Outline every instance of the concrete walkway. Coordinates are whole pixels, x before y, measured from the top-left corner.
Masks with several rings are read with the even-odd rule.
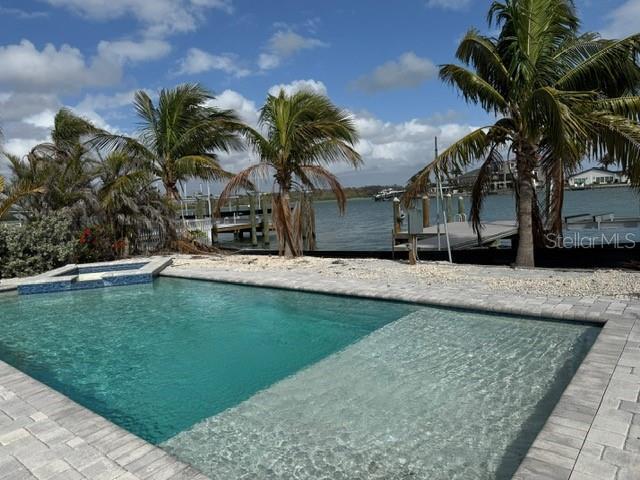
[[[602,331],[522,462],[513,479],[522,480],[625,480],[640,479],[640,358],[640,302],[582,297],[563,297],[499,294],[449,288],[431,288],[427,290],[416,281],[410,281],[401,285],[378,281],[351,279],[332,279],[304,272],[239,272],[169,267],[161,275],[268,287],[415,302],[424,304],[574,321],[587,321],[603,324]]]

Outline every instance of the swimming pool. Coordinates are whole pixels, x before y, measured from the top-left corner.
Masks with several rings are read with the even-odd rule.
[[[317,478],[328,474],[330,478],[509,478],[596,337],[599,329],[588,325],[538,321],[369,300],[164,278],[148,285],[21,297],[0,297],[0,358],[134,433],[165,448],[215,478]]]

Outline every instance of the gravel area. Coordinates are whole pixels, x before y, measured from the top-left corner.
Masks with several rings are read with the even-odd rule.
[[[383,279],[389,282],[406,282],[419,285],[470,288],[493,292],[519,292],[533,294],[560,296],[631,298],[640,298],[640,272],[617,270],[564,270],[542,269],[519,269],[508,267],[449,264],[445,262],[423,262],[415,266],[410,266],[406,262],[374,259],[341,259],[310,257],[290,259],[272,256],[228,255],[191,256],[187,255],[176,255],[172,268],[209,269],[228,271],[263,272],[304,271],[324,277],[378,280]]]

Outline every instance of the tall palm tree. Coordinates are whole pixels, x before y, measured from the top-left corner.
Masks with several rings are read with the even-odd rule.
[[[455,56],[466,66],[444,65],[440,70],[441,79],[457,88],[468,102],[478,104],[498,118],[495,123],[475,130],[453,144],[412,178],[408,186],[408,197],[425,189],[434,170],[449,172],[460,171],[477,160],[482,160],[479,176],[473,188],[471,218],[474,230],[480,235],[482,200],[489,187],[492,167],[513,155],[516,165],[516,193],[519,241],[516,262],[520,266],[534,266],[534,229],[539,232],[542,227],[533,181],[534,169],[539,167],[550,185],[547,226],[552,232],[560,233],[563,186],[566,174],[575,170],[584,158],[599,158],[608,153],[628,173],[634,184],[640,185],[640,97],[635,93],[640,82],[638,59],[640,38],[638,34],[619,40],[600,39],[596,34],[579,34],[579,23],[572,0],[506,0],[492,2],[488,17],[490,26],[494,22],[501,29],[498,38],[490,38],[470,29],[460,44]]]
[[[310,206],[305,192],[324,187],[330,188],[336,196],[340,213],[344,211],[346,204],[346,197],[337,178],[326,167],[334,163],[345,162],[356,167],[363,162],[353,147],[359,138],[352,120],[347,112],[333,105],[327,97],[306,91],[301,91],[288,96],[282,89],[277,96],[269,95],[260,112],[259,125],[264,134],[257,130],[247,127],[244,131],[246,138],[259,158],[259,162],[246,168],[231,179],[222,193],[218,205],[224,204],[228,198],[239,190],[247,187],[251,181],[273,179],[273,194],[272,207],[274,224],[279,242],[280,253],[295,256],[302,254],[302,230],[304,222],[304,205]],[[291,210],[291,194],[295,190],[302,196]]]
[[[150,171],[161,181],[168,197],[174,199],[180,199],[179,184],[191,178],[217,180],[229,178],[229,174],[222,169],[218,161],[217,152],[225,152],[242,147],[237,134],[242,126],[234,113],[228,110],[221,110],[209,105],[214,98],[212,94],[201,86],[196,84],[184,84],[171,89],[162,89],[156,106],[146,92],[138,91],[135,95],[134,106],[140,121],[138,138],[102,133],[95,136],[95,143],[98,148],[117,149],[125,152],[131,156],[144,159],[147,163]]]

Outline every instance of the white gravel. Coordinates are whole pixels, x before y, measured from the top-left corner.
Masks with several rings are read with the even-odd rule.
[[[410,266],[405,262],[374,259],[340,259],[313,257],[290,259],[273,256],[221,255],[200,256],[176,255],[173,268],[208,269],[228,271],[263,272],[305,271],[315,275],[334,278],[383,279],[392,282],[410,281],[426,286],[440,286],[476,289],[493,292],[514,292],[558,296],[640,298],[640,272],[620,270],[564,270],[542,269],[517,269],[505,267],[449,264],[444,262],[423,262],[415,266]]]

